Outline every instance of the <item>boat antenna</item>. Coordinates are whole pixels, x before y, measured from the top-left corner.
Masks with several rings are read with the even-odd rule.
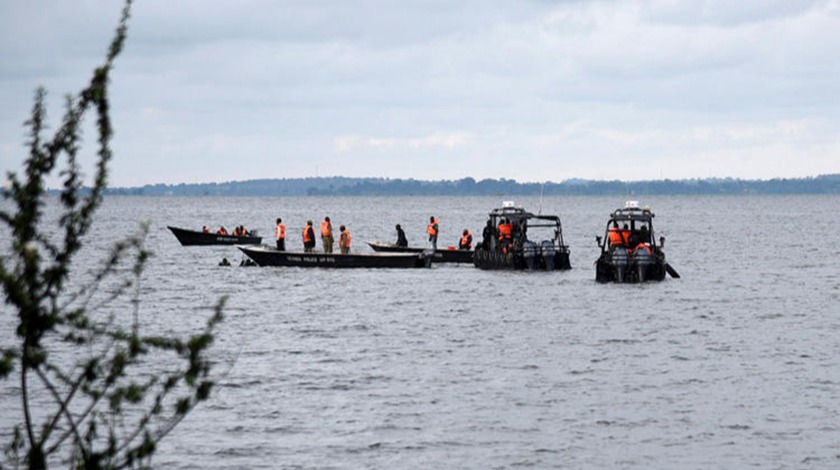
[[[538,211],[538,215],[541,215],[543,203],[543,195],[545,183],[544,181],[541,185],[540,197],[540,201]]]

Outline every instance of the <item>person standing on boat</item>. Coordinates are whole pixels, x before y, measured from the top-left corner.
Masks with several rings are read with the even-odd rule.
[[[429,240],[431,244],[433,250],[437,250],[437,242],[439,230],[439,220],[434,217],[435,216],[430,216],[430,221],[427,227],[427,232],[429,236]]]
[[[340,231],[339,246],[341,254],[350,254],[350,248],[351,236],[349,232],[344,225],[340,225]]]
[[[504,219],[499,223],[498,230],[498,234],[501,251],[506,254],[509,251],[509,247],[512,243],[513,230],[513,226],[509,219]]]
[[[486,225],[483,230],[482,235],[483,239],[481,245],[484,250],[491,250],[493,246],[492,242],[496,237],[496,229],[491,219],[488,219]]]
[[[286,232],[285,224],[283,224],[281,218],[276,219],[275,235],[276,243],[276,247],[278,251],[285,251],[285,230]]]
[[[472,246],[472,242],[473,238],[469,230],[465,228],[460,239],[459,244],[459,250],[470,250]]]
[[[327,215],[321,225],[321,234],[324,252],[325,253],[332,253],[333,251],[334,238],[333,237],[333,230],[330,219]]]
[[[306,225],[303,230],[303,236],[304,252],[312,253],[315,246],[315,234],[312,220],[308,220]]]
[[[407,239],[403,230],[400,224],[396,224],[396,228],[397,236],[396,246],[403,247],[407,247],[408,245]]]

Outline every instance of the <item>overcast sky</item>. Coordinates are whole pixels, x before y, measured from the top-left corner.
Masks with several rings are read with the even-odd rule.
[[[111,88],[115,132],[111,186],[319,176],[379,177],[429,179],[510,178],[523,182],[560,181],[572,178],[633,180],[726,177],[760,179],[840,173],[840,0],[576,1],[437,0],[299,1],[136,0],[125,50],[118,59]],[[118,1],[0,0],[0,171],[18,170],[26,153],[23,123],[28,117],[37,85],[47,87],[52,128],[60,123],[64,95],[81,89],[104,56],[123,7]]]

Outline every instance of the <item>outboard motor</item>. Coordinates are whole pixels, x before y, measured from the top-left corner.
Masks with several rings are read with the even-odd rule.
[[[620,283],[624,283],[625,270],[629,261],[629,254],[627,249],[623,247],[616,247],[611,251],[610,262],[615,271],[616,281]]]
[[[540,245],[541,249],[541,253],[545,264],[546,271],[554,271],[554,264],[555,256],[556,252],[554,244],[549,240],[543,240]]]
[[[522,251],[523,257],[527,266],[528,270],[535,270],[535,258],[537,251],[537,247],[535,243],[527,239],[522,246]]]
[[[644,282],[650,266],[653,262],[653,257],[647,248],[641,248],[636,249],[633,255],[633,259],[636,265],[638,281],[640,282]]]

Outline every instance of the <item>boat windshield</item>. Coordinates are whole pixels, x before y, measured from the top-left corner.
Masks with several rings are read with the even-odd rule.
[[[654,216],[649,210],[634,209],[629,210],[625,209],[618,210],[612,214],[607,224],[606,229],[605,239],[609,239],[609,233],[613,226],[625,232],[630,246],[634,247],[642,242],[655,248],[656,242],[654,237],[652,220]]]
[[[493,211],[490,215],[490,219],[493,225],[498,228],[501,224],[510,224],[513,237],[521,243],[527,240],[540,244],[546,241],[554,245],[563,245],[561,224],[559,217],[546,215],[537,215],[527,212],[520,208],[501,208]]]

